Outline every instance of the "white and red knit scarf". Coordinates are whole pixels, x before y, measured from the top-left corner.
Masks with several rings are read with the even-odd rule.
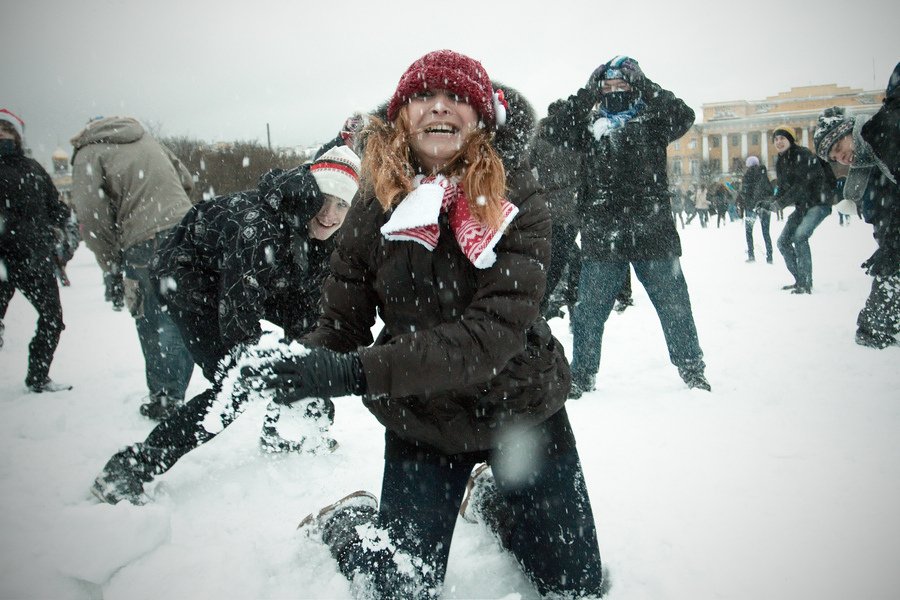
[[[451,229],[461,249],[476,268],[484,269],[493,265],[497,257],[493,249],[499,241],[508,225],[518,213],[518,208],[504,198],[501,206],[503,221],[497,229],[484,225],[472,216],[467,198],[460,184],[441,175],[427,177],[420,175],[413,180],[414,189],[395,208],[389,220],[380,229],[387,240],[419,242],[431,252],[437,245],[440,231],[438,221],[440,212],[447,212]]]

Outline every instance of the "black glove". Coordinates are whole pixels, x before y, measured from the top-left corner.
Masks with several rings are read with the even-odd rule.
[[[276,356],[271,364],[242,368],[241,373],[243,377],[259,381],[259,388],[275,391],[273,401],[282,404],[289,404],[305,398],[333,398],[351,394],[358,395],[365,393],[367,387],[362,364],[358,352],[338,353],[322,348],[312,348],[306,355],[286,357],[282,355]],[[258,387],[253,382],[250,387]]]
[[[105,290],[104,298],[106,302],[111,302],[115,311],[120,311],[124,306],[124,283],[122,271],[114,273],[112,272],[104,272],[103,278],[104,282]]]

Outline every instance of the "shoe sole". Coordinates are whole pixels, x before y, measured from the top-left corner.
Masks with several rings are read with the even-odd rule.
[[[309,533],[318,529],[318,526],[332,514],[340,508],[346,508],[370,506],[377,509],[377,498],[369,492],[363,490],[359,490],[348,495],[321,509],[315,514],[311,513],[301,520],[297,527],[298,530],[306,528]],[[311,525],[316,525],[313,527],[308,527]]]
[[[491,466],[486,463],[483,463],[475,467],[467,483],[463,499],[460,505],[459,514],[465,521],[472,523],[477,523],[478,521],[471,515],[467,515],[467,510],[471,501],[473,488],[474,489],[476,480]]]

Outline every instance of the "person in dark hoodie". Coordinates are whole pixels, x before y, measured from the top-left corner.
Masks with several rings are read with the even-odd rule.
[[[108,292],[122,276],[124,301],[134,319],[145,362],[145,374],[149,397],[140,408],[141,414],[154,419],[162,419],[181,404],[193,371],[193,363],[177,328],[158,302],[156,291],[150,279],[150,260],[170,232],[192,206],[188,193],[193,187],[192,176],[174,154],[150,135],[137,120],[127,117],[95,118],[71,140],[74,147],[72,201],[84,234],[85,243],[94,253],[103,272]],[[117,304],[113,294],[113,308]]]
[[[871,120],[864,115],[848,116],[842,107],[828,108],[819,116],[814,138],[818,155],[823,159],[851,167],[842,191],[845,199],[862,205],[864,217],[873,227],[878,250],[861,265],[873,278],[871,291],[857,319],[856,343],[864,346],[881,349],[898,345],[897,335],[900,331],[900,187],[898,183],[900,159],[897,141],[900,137],[897,82],[900,77],[899,64],[892,79],[893,89],[889,83],[883,107]]]
[[[810,294],[812,290],[812,258],[809,241],[815,229],[831,213],[831,202],[836,186],[836,178],[828,165],[809,150],[796,144],[793,131],[786,127],[778,127],[773,132],[773,143],[778,153],[776,160],[777,187],[774,200],[775,204],[782,207],[794,205],[794,211],[787,219],[777,244],[789,271],[796,280],[782,288],[796,294]]]
[[[744,213],[747,248],[747,262],[755,262],[753,235],[754,224],[759,220],[766,251],[766,262],[770,264],[773,262],[773,255],[772,244],[769,231],[771,219],[771,212],[767,207],[771,205],[772,193],[772,186],[765,166],[761,165],[757,156],[749,156],[746,160],[746,170],[743,175],[741,191],[738,198],[738,204]]]
[[[602,574],[594,522],[574,438],[564,407],[570,377],[563,350],[540,313],[550,255],[551,216],[527,163],[526,146],[532,134],[533,112],[524,97],[491,82],[479,61],[449,50],[438,50],[417,59],[402,76],[382,118],[372,118],[363,155],[363,180],[371,185],[347,216],[323,291],[323,315],[314,331],[303,338],[304,349],[271,355],[249,353],[233,368],[288,403],[301,398],[362,394],[364,404],[385,427],[384,472],[380,502],[369,492],[355,492],[303,520],[304,532],[320,532],[343,574],[378,597],[432,598],[440,595],[457,517],[472,468],[485,460],[493,467],[472,480],[472,497],[485,500],[465,505],[484,520],[516,558],[542,595],[601,595]],[[373,346],[372,329],[378,315],[385,325]],[[372,544],[366,532],[377,534],[383,543]],[[497,494],[479,493],[490,486]]]
[[[685,383],[692,388],[709,390],[686,282],[680,264],[681,247],[678,232],[671,217],[665,158],[666,145],[682,136],[694,122],[694,113],[685,103],[647,78],[634,58],[619,55],[596,69],[585,86],[567,100],[566,127],[557,128],[562,141],[585,153],[582,184],[579,199],[582,242],[582,263],[578,303],[575,309],[571,399],[594,389],[595,374],[599,366],[604,327],[631,265],[658,313],[671,359]]]
[[[25,382],[27,389],[33,392],[53,392],[69,390],[71,386],[54,382],[49,377],[49,371],[64,325],[54,259],[57,240],[65,239],[63,232],[71,215],[70,209],[62,202],[49,174],[34,160],[26,156],[23,151],[24,121],[6,108],[0,110],[0,347],[2,347],[4,329],[3,320],[15,291],[19,290],[38,312],[37,330],[29,345],[28,367]]]
[[[296,340],[313,328],[318,317],[322,282],[329,271],[328,262],[334,246],[334,234],[341,226],[358,188],[359,158],[347,146],[337,146],[312,163],[289,171],[273,170],[262,177],[258,189],[216,198],[192,207],[153,260],[153,278],[194,359],[212,385],[159,424],[143,442],[126,447],[109,460],[91,488],[95,496],[110,504],[125,500],[138,504],[145,502],[144,485],[168,470],[186,453],[213,438],[245,410],[248,394],[231,394],[224,414],[212,410],[219,396],[230,395],[222,390],[222,377],[230,361],[244,349],[257,343],[263,334],[261,318],[283,328],[286,338]],[[270,407],[263,433],[263,448],[270,451],[331,449],[333,440],[320,435],[308,440],[288,440],[277,435],[277,422],[285,411]],[[302,417],[318,423],[326,430],[335,412],[331,400],[319,400],[296,407]]]

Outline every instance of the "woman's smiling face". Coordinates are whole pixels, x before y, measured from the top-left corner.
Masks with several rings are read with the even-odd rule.
[[[445,90],[430,90],[413,95],[405,107],[410,125],[411,139],[410,144],[417,160],[427,173],[439,171],[462,147],[468,134],[478,127],[479,119],[476,111],[465,99]]]
[[[310,220],[308,228],[309,237],[322,241],[324,241],[331,237],[342,225],[350,207],[349,203],[335,196],[324,194],[324,200],[321,210]]]

